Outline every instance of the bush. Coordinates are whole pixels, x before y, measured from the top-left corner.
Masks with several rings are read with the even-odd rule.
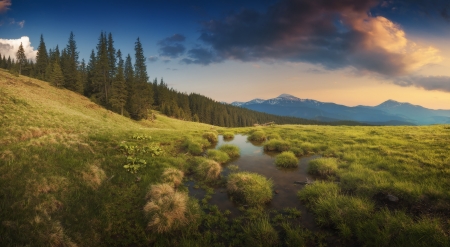
[[[175,191],[173,187],[168,183],[162,184],[152,185],[147,195],[148,200],[144,208],[144,212],[149,221],[147,225],[148,229],[159,233],[163,233],[178,229],[184,226],[193,224],[198,221],[200,214],[198,203],[189,199],[187,194],[185,193]]]
[[[211,182],[218,179],[222,170],[222,168],[219,163],[213,160],[205,160],[198,165],[196,169],[196,174],[198,178],[208,182]]]
[[[216,143],[218,141],[218,137],[217,133],[213,132],[206,132],[203,134],[203,138],[207,139],[211,144]]]
[[[279,151],[277,152],[289,151],[290,147],[290,143],[287,141],[275,139],[274,139],[267,141],[264,145],[264,150],[267,151]]]
[[[280,153],[282,154],[277,155],[275,160],[275,164],[280,167],[289,168],[298,167],[298,160],[294,153],[292,152],[287,151],[285,152]]]
[[[227,153],[230,158],[235,158],[240,156],[240,151],[238,146],[231,144],[225,144],[220,147],[219,148],[220,151]]]
[[[224,132],[223,134],[223,138],[229,140],[234,138],[234,133],[230,132]]]
[[[177,187],[180,185],[183,179],[184,175],[182,171],[175,168],[168,168],[166,169],[165,169],[162,175],[162,181],[165,183],[171,184],[172,186]]]
[[[266,140],[266,135],[264,131],[258,130],[256,131],[254,131],[248,138],[248,140],[257,142],[261,142]]]
[[[244,240],[246,246],[276,246],[278,243],[278,234],[277,232],[270,223],[269,218],[266,216],[249,222],[246,226],[242,227],[243,233],[246,235]]]
[[[337,172],[338,168],[337,161],[335,158],[319,158],[317,159],[311,160],[309,163],[308,169],[308,173],[312,174],[313,175],[317,175],[322,177],[326,177],[335,176]]]
[[[227,192],[232,196],[232,200],[245,204],[252,206],[255,206],[269,202],[273,197],[272,190],[273,184],[271,180],[265,178],[265,177],[255,173],[245,172],[236,172],[238,173],[233,173],[228,176],[227,187]]]
[[[230,160],[230,156],[226,153],[220,150],[211,149],[206,152],[207,158],[211,159],[221,164],[222,164]]]

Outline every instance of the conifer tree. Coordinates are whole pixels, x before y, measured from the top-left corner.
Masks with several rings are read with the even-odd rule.
[[[36,65],[35,63],[37,78],[43,80],[47,77],[45,75],[47,66],[49,62],[49,57],[47,52],[46,47],[42,33],[40,37],[40,42],[37,53],[36,60]]]
[[[148,78],[145,61],[146,62],[142,46],[139,37],[135,43],[135,71],[134,69],[135,75],[135,81],[138,83],[146,83],[148,82]]]
[[[94,67],[93,81],[94,95],[97,100],[105,105],[108,103],[109,92],[110,88],[109,72],[110,70],[109,66],[109,62],[107,48],[107,41],[106,34],[102,32],[99,38],[99,42],[97,46],[97,54],[95,68]]]
[[[127,90],[124,74],[124,63],[120,49],[119,49],[117,53],[118,62],[117,75],[116,75],[112,84],[110,102],[111,106],[120,110],[121,115],[125,114],[124,113],[124,108],[127,102],[128,95]]]
[[[96,61],[96,56],[94,50],[91,51],[90,59],[86,68],[87,72],[87,77],[86,82],[85,91],[84,95],[88,97],[92,97],[91,96],[94,92],[94,84],[93,80],[95,71]]]
[[[53,64],[52,68],[53,68],[50,81],[52,84],[53,85],[57,87],[60,87],[64,85],[64,77],[62,71],[58,62],[56,60]]]
[[[111,32],[108,34],[107,47],[108,58],[109,70],[109,78],[114,78],[116,74],[116,61],[117,63],[116,54],[117,56],[116,51],[114,47],[114,43]]]
[[[22,70],[22,66],[26,63],[26,58],[24,50],[22,43],[21,43],[18,50],[16,54],[17,62],[19,70],[19,75],[20,75]]]
[[[64,61],[60,61],[63,66],[62,69],[64,74],[65,82],[66,87],[71,90],[79,93],[83,93],[83,86],[84,86],[81,82],[79,78],[78,71],[78,53],[76,43],[73,32],[71,32],[66,48],[64,49],[65,53]]]

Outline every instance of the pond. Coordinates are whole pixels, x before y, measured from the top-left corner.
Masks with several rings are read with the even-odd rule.
[[[313,181],[313,178],[307,174],[307,165],[310,160],[321,157],[318,155],[299,158],[299,164],[297,168],[280,168],[275,165],[275,156],[279,153],[273,152],[265,152],[262,143],[253,143],[247,140],[247,136],[241,135],[236,135],[232,140],[224,140],[223,136],[219,136],[219,141],[213,148],[218,148],[224,144],[234,144],[240,148],[240,157],[229,162],[223,166],[222,176],[227,176],[230,171],[226,168],[230,165],[235,165],[239,167],[239,171],[247,171],[257,173],[266,177],[272,180],[274,185],[274,195],[272,201],[266,205],[268,209],[282,210],[287,207],[296,208],[302,211],[302,224],[308,228],[315,228],[313,216],[306,209],[302,204],[298,198],[296,193],[305,186],[294,182]],[[225,188],[216,188],[209,203],[213,205],[217,205],[220,210],[230,210],[232,218],[241,214],[238,209],[238,205],[234,204],[229,198]],[[205,193],[202,190],[193,188],[193,182],[186,185],[188,185],[191,196],[199,198],[203,197]]]

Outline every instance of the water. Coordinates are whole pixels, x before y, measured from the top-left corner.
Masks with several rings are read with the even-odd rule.
[[[275,156],[279,153],[271,152],[265,152],[261,143],[252,143],[247,140],[247,136],[239,135],[235,135],[234,139],[230,140],[224,140],[223,136],[219,136],[219,140],[215,148],[219,148],[222,144],[234,144],[240,148],[240,157],[224,165],[223,176],[227,176],[229,171],[226,167],[232,164],[238,166],[240,171],[247,171],[257,173],[266,177],[272,180],[274,185],[274,195],[272,201],[266,205],[268,209],[282,210],[287,207],[294,207],[302,211],[302,215],[301,219],[303,225],[308,228],[315,228],[313,216],[306,209],[301,203],[297,196],[297,192],[305,186],[293,183],[297,181],[303,182],[307,180],[312,181],[314,179],[307,174],[307,166],[309,161],[319,157],[318,155],[300,158],[298,168],[278,168],[275,164]],[[231,217],[240,215],[240,211],[236,208],[239,206],[230,201],[224,188],[216,188],[215,192],[210,201],[211,204],[216,205],[222,210],[231,210]],[[196,189],[191,189],[193,186],[189,186],[191,195],[198,195],[203,193]]]

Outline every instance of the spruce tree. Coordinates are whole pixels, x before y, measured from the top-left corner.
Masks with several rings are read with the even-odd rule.
[[[143,50],[142,45],[139,38],[138,38],[135,44],[135,71],[134,69],[135,75],[135,81],[138,83],[147,83],[148,81],[148,77],[146,67],[146,61]]]
[[[78,71],[78,54],[77,47],[73,32],[71,32],[69,38],[68,43],[65,49],[65,60],[60,62],[63,66],[62,70],[63,70],[65,81],[65,86],[71,90],[79,93],[83,93],[83,86],[79,78]]]
[[[87,76],[85,90],[84,96],[91,97],[95,90],[94,89],[94,81],[93,83],[95,70],[96,62],[96,56],[94,50],[91,51],[90,59],[87,66],[86,71],[87,69]]]
[[[60,87],[64,85],[64,77],[60,66],[58,62],[56,60],[53,64],[52,68],[53,68],[50,81],[52,84],[53,85],[57,87]]]
[[[110,88],[109,71],[110,71],[109,62],[107,48],[107,40],[106,35],[102,32],[99,38],[99,42],[97,46],[97,51],[96,62],[94,70],[93,78],[92,83],[93,81],[94,95],[96,99],[101,103],[105,105],[108,103],[109,92]]]
[[[113,79],[116,75],[116,61],[117,63],[116,54],[117,56],[116,51],[114,47],[114,43],[111,32],[108,34],[107,47],[108,58],[109,70],[109,78]]]
[[[112,107],[120,110],[120,114],[123,115],[124,113],[124,108],[127,102],[128,95],[127,90],[127,88],[124,75],[124,62],[122,58],[122,55],[120,50],[118,50],[117,55],[118,61],[117,75],[116,75],[112,84],[111,92],[110,103]]]
[[[40,37],[40,42],[37,53],[36,60],[35,69],[36,67],[36,72],[37,76],[36,77],[41,80],[43,80],[47,77],[45,75],[47,66],[49,62],[49,57],[47,52],[46,47],[42,33]]]
[[[19,75],[21,74],[22,68],[22,66],[27,62],[24,50],[22,43],[21,43],[18,50],[16,54],[17,62],[19,70]]]

